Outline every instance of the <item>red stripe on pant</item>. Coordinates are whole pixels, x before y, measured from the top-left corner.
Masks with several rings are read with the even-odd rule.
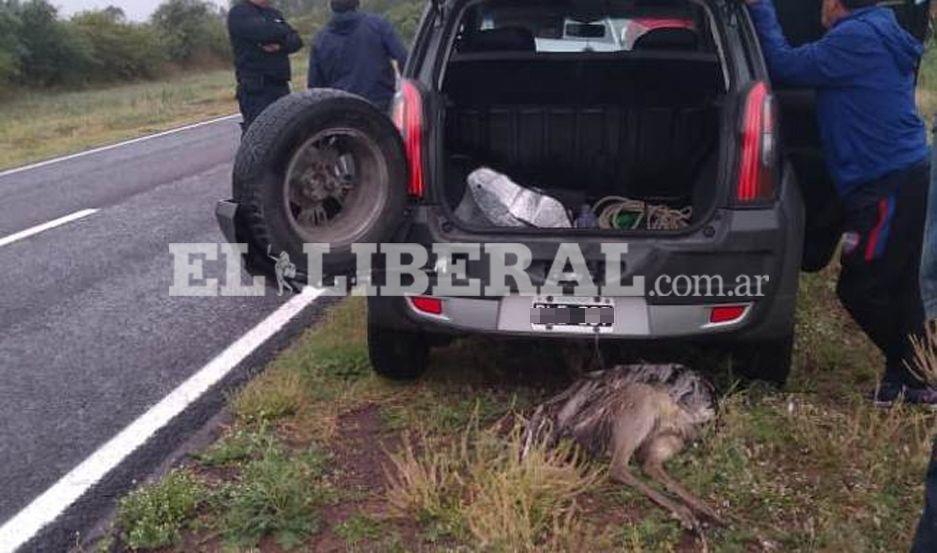
[[[888,218],[888,199],[884,198],[879,201],[878,207],[879,217],[877,224],[870,233],[865,253],[865,261],[870,262],[874,259],[880,237],[881,232]]]

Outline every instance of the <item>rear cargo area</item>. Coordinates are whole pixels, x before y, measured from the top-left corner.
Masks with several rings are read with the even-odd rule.
[[[471,226],[499,226],[463,204],[474,199],[467,187],[472,172],[483,166],[502,174],[518,185],[555,198],[568,209],[571,225],[586,207],[597,215],[610,204],[632,210],[665,207],[680,213],[683,219],[669,226],[686,227],[711,210],[715,196],[721,131],[720,123],[726,84],[719,58],[701,46],[701,38],[684,32],[634,51],[539,52],[537,44],[526,37],[528,32],[512,26],[511,34],[482,31],[464,41],[447,65],[443,87],[445,114],[444,148],[446,197],[451,208]],[[603,226],[631,230],[663,230],[648,216],[617,216]]]

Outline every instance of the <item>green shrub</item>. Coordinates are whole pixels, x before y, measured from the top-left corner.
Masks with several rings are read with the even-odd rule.
[[[379,522],[364,514],[360,513],[356,513],[335,527],[334,532],[341,537],[350,545],[354,545],[364,541],[373,541],[379,539],[383,532],[382,526]]]
[[[329,376],[338,377],[349,380],[355,380],[371,375],[370,361],[366,350],[355,343],[336,345],[312,360],[311,367],[315,372]]]
[[[19,40],[19,35],[22,23],[15,11],[6,3],[0,1],[0,90],[8,86],[19,75],[22,50]]]
[[[424,7],[423,3],[417,2],[401,2],[388,10],[386,16],[397,31],[405,44],[411,42],[415,35]]]
[[[126,545],[132,550],[164,547],[174,544],[180,537],[181,532],[193,516],[200,501],[206,495],[205,487],[191,474],[182,470],[172,472],[159,482],[141,487],[122,499],[118,505],[117,524],[122,531],[121,536]]]
[[[170,60],[183,65],[214,59],[226,59],[230,57],[230,47],[223,15],[214,5],[203,0],[165,0],[152,15],[151,22],[161,40]]]
[[[227,434],[204,451],[194,454],[193,457],[203,466],[207,467],[230,466],[260,455],[273,444],[274,437],[267,429],[265,424],[261,424],[258,430],[241,428]]]
[[[93,48],[86,38],[73,27],[58,18],[57,8],[45,0],[30,0],[22,4],[16,0],[8,0],[4,7],[15,14],[19,21],[17,41],[19,54],[19,81],[29,86],[48,86],[81,84],[87,81],[93,62]]]
[[[126,21],[123,11],[118,8],[110,7],[103,10],[89,11],[74,16],[71,20],[71,24],[91,44],[93,51],[93,66],[91,79],[97,81],[128,81],[153,78],[157,76],[169,58],[161,47],[158,33],[150,26]]]
[[[325,458],[315,450],[299,455],[289,455],[279,447],[271,445],[262,457],[251,461],[244,465],[240,479],[223,490],[219,502],[222,511],[220,521],[222,534],[229,543],[237,547],[255,547],[264,535],[272,535],[283,548],[294,548],[319,529],[319,517],[317,508],[325,496],[316,478],[323,473]]]

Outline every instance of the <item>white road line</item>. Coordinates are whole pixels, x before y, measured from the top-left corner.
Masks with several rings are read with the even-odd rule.
[[[15,168],[4,171],[0,171],[0,178],[53,164],[94,154],[141,142],[185,131],[240,117],[239,113],[225,116],[180,127],[108,145],[87,150],[64,156],[46,160],[28,165]]]
[[[4,237],[0,238],[0,247],[5,246],[28,237],[82,218],[99,211],[98,209],[84,209],[39,225],[26,229]]]
[[[321,295],[324,290],[306,287],[302,292],[280,307],[260,323],[233,343],[201,369],[133,422],[0,527],[0,553],[11,553],[31,539],[45,526],[53,521],[86,492],[157,432],[232,371],[238,364],[280,330],[292,319]]]

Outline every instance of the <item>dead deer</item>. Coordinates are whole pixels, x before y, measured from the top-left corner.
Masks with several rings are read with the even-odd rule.
[[[548,400],[537,409],[527,425],[524,452],[535,443],[554,445],[561,439],[569,437],[594,456],[610,455],[610,474],[613,479],[636,489],[661,507],[668,510],[688,529],[700,532],[700,518],[723,525],[721,517],[703,501],[691,493],[666,472],[663,464],[698,437],[700,426],[715,418],[715,398],[712,386],[699,374],[680,365],[620,365],[609,370],[593,372],[581,377],[563,392]],[[646,475],[663,486],[672,496],[661,492],[635,476],[628,468],[633,456],[637,459]]]

